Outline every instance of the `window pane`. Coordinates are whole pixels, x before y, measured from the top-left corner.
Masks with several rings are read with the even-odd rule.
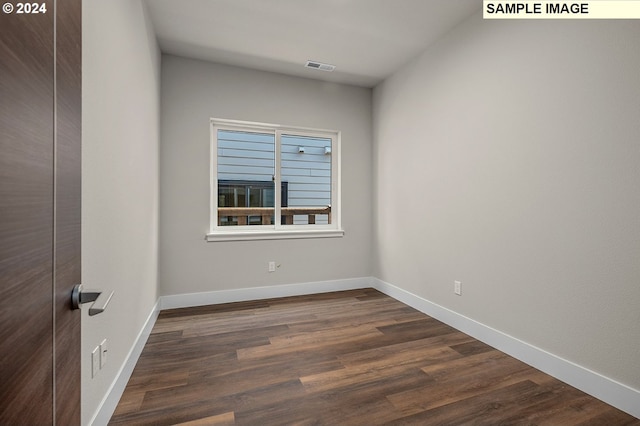
[[[331,224],[331,160],[332,142],[330,138],[307,137],[291,135],[281,135],[281,174],[283,183],[287,184],[288,199],[287,206],[282,208],[282,223],[287,224],[301,225],[312,224]]]
[[[254,225],[270,225],[274,224],[275,202],[273,175],[275,175],[275,136],[272,134],[223,130],[218,130],[217,137],[218,225],[223,226]]]

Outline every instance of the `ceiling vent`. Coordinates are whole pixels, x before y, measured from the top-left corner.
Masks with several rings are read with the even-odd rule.
[[[326,64],[314,61],[307,61],[305,67],[325,71],[331,72],[332,70],[333,72],[336,67],[334,65]]]

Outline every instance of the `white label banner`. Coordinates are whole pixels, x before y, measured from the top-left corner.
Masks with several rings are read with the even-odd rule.
[[[490,19],[640,19],[640,0],[598,0],[576,1],[509,1],[501,0],[497,1],[483,0],[483,19]]]

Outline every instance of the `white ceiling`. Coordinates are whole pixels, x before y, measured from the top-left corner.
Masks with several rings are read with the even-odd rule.
[[[162,52],[186,57],[280,73],[368,87],[374,86],[424,50],[439,37],[481,8],[482,0],[146,0]],[[331,73],[303,67],[307,59],[335,65],[337,69]]]

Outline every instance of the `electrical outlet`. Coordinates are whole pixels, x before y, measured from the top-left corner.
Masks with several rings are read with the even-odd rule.
[[[105,365],[107,361],[107,350],[108,352],[107,344],[107,340],[105,339],[101,342],[100,347],[100,369],[102,369]]]
[[[271,272],[275,272],[276,268],[276,264],[275,261],[270,261],[268,264],[268,271]]]
[[[92,373],[91,377],[93,378],[96,377],[99,371],[100,365],[100,349],[98,345],[92,352],[91,357]]]
[[[454,281],[454,293],[457,295],[461,295],[461,282],[459,281]]]

